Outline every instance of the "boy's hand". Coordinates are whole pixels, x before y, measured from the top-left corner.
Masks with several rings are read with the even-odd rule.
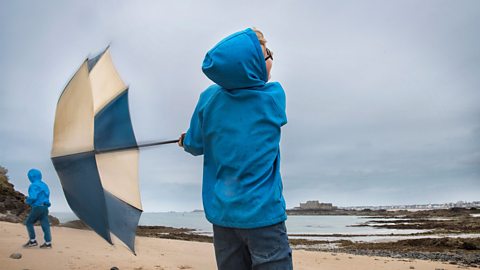
[[[186,133],[182,133],[179,139],[178,144],[180,147],[183,147],[183,143],[185,136]]]

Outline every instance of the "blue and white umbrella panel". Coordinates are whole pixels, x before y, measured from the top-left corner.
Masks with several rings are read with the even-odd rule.
[[[134,252],[135,240],[135,233],[142,210],[138,179],[138,161],[139,153],[130,118],[128,103],[128,88],[121,79],[112,62],[108,47],[104,52],[92,59],[87,59],[74,75],[65,88],[58,101],[55,120],[54,135],[51,157],[59,177],[68,203],[74,213],[97,233],[112,245],[112,239],[110,233],[114,234]]]

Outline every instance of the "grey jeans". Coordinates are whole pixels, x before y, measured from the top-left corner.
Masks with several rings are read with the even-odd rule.
[[[213,225],[214,237],[214,244],[218,270],[293,270],[291,250],[288,241],[285,223],[282,222],[271,226],[251,229],[243,229],[229,228]]]

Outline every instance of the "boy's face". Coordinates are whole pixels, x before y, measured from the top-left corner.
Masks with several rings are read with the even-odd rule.
[[[268,78],[269,81],[271,77],[271,73],[270,73],[273,63],[273,61],[271,57],[266,60],[266,67]],[[268,56],[268,52],[267,54],[266,48],[263,44],[262,46],[262,50],[264,55],[264,58],[267,58]]]

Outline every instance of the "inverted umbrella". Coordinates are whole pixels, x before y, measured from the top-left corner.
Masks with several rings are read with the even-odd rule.
[[[58,100],[54,128],[54,135],[51,155],[53,164],[60,179],[66,199],[73,212],[99,235],[112,245],[111,232],[134,252],[135,233],[142,210],[138,179],[138,167],[139,147],[178,142],[178,140],[172,140],[140,145],[136,141],[131,122],[128,105],[128,88],[122,80],[114,67],[108,48],[104,52],[93,58],[85,60],[66,86]]]

